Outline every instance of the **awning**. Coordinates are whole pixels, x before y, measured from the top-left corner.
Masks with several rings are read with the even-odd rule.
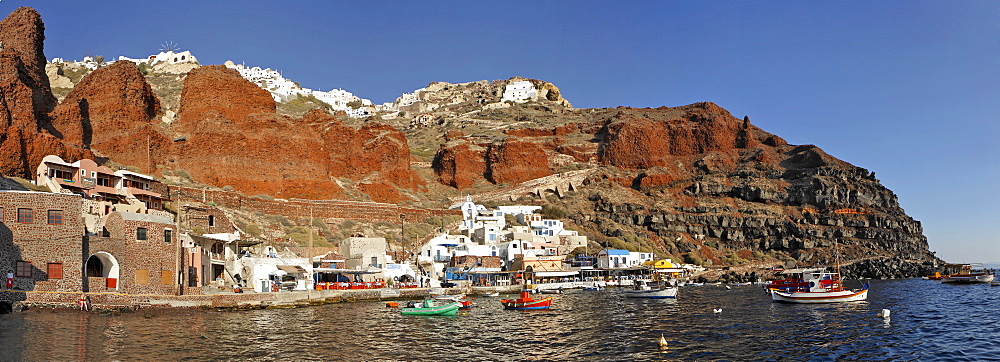
[[[296,265],[277,265],[278,269],[284,271],[288,273],[306,273],[306,271],[303,267]]]
[[[537,271],[533,273],[537,277],[563,277],[576,275],[580,272],[576,271]]]

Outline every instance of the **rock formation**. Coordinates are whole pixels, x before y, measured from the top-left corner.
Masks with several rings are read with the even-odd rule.
[[[36,167],[44,156],[52,154],[71,159],[93,156],[90,151],[79,146],[68,146],[62,142],[62,136],[51,124],[47,115],[55,105],[55,99],[51,92],[45,72],[45,58],[43,53],[44,27],[40,16],[34,9],[22,7],[17,9],[0,23],[0,41],[2,45],[0,52],[0,174],[32,178]]]
[[[141,165],[143,169],[149,169],[148,160],[153,157],[160,159],[171,152],[163,147],[171,147],[169,140],[154,129],[159,108],[159,102],[136,65],[128,61],[119,62],[97,69],[82,79],[56,108],[52,115],[54,128],[58,129],[67,143],[85,145],[124,164]],[[147,151],[155,142],[156,155],[150,155]]]

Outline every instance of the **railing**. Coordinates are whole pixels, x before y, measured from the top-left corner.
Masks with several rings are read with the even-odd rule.
[[[436,255],[438,256],[434,256],[433,260],[436,262],[450,262],[451,258],[451,256],[444,256]]]

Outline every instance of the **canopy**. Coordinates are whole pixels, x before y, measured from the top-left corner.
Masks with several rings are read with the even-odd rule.
[[[277,265],[277,266],[279,270],[284,271],[288,273],[306,273],[306,271],[303,267],[296,265]]]

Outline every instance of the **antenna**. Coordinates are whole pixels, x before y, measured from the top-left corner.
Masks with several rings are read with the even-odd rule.
[[[172,41],[167,41],[161,44],[161,48],[160,50],[164,52],[172,52],[178,50],[179,50],[179,45]]]

